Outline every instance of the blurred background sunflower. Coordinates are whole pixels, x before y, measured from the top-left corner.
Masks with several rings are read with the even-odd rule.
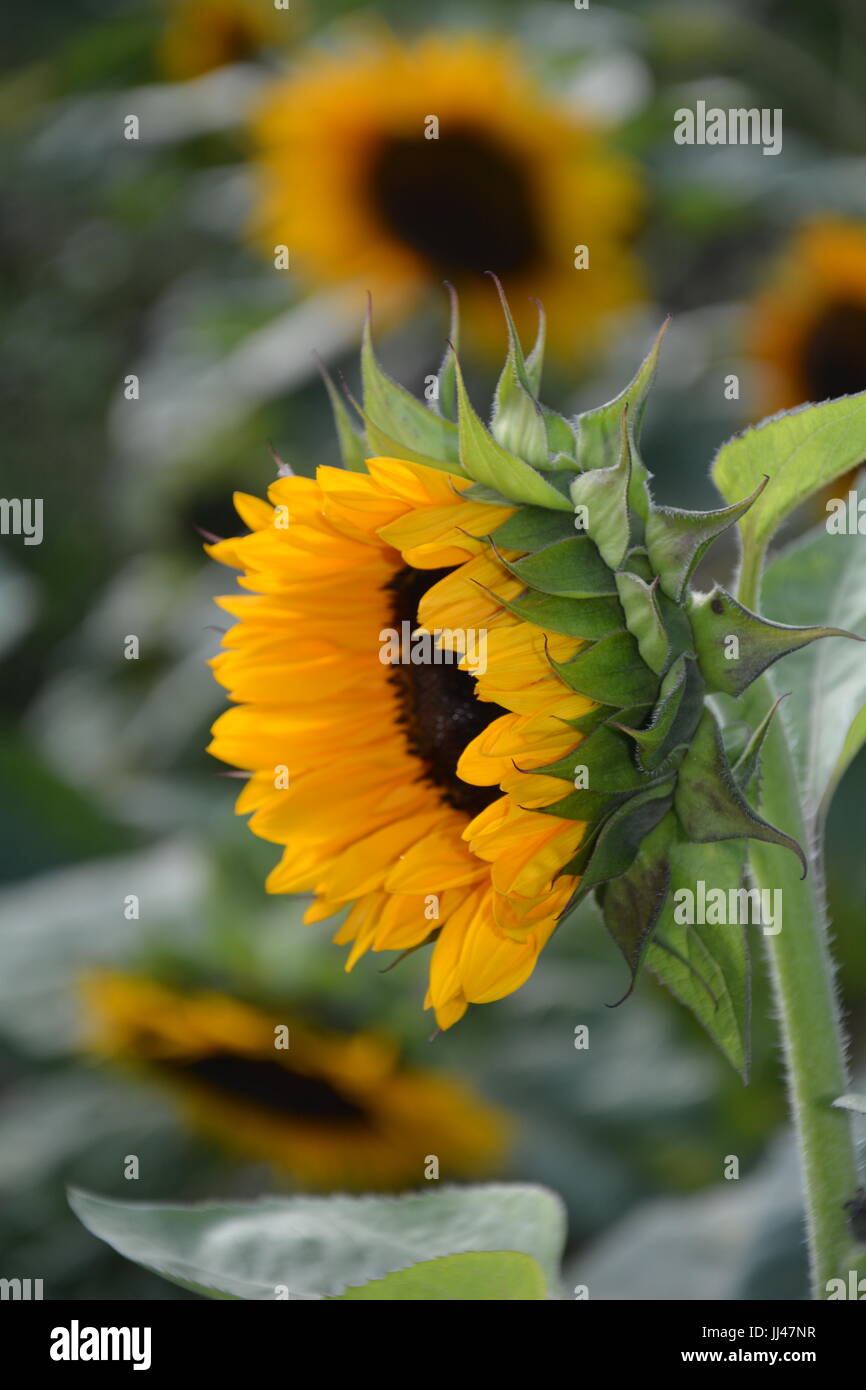
[[[754,307],[751,328],[753,351],[767,369],[763,413],[791,408],[806,401],[818,401],[866,390],[866,224],[838,218],[817,219],[797,232],[764,278],[765,286]]]
[[[317,55],[267,94],[254,126],[260,191],[254,226],[268,255],[286,245],[302,277],[318,285],[345,282],[404,315],[418,310],[418,292],[446,279],[456,286],[469,333],[496,350],[501,342],[501,318],[482,276],[489,270],[501,277],[523,330],[532,322],[531,296],[549,305],[550,342],[573,366],[597,349],[610,314],[641,299],[641,277],[631,244],[643,196],[636,170],[575,110],[549,99],[511,44],[481,33],[446,37],[433,32],[408,46],[390,39]],[[587,265],[575,265],[583,246]]]
[[[262,893],[274,849],[240,829],[204,744],[222,703],[207,668],[233,615],[214,615],[226,575],[202,555],[196,528],[234,535],[233,490],[263,496],[275,472],[267,441],[304,477],[339,459],[311,348],[357,393],[356,356],[367,289],[373,289],[382,364],[419,396],[441,360],[447,321],[441,279],[459,282],[467,327],[460,353],[472,397],[488,400],[503,342],[487,269],[500,270],[519,315],[532,295],[544,300],[558,357],[547,374],[549,402],[569,414],[619,391],[667,310],[675,314],[642,442],[660,502],[717,506],[705,469],[717,446],[748,420],[812,395],[861,388],[866,160],[866,18],[857,4],[783,0],[617,0],[582,11],[546,0],[465,0],[435,14],[415,0],[323,0],[277,12],[271,0],[43,3],[14,10],[0,100],[2,164],[4,497],[44,498],[43,544],[0,538],[0,1213],[0,1275],[45,1279],[47,1298],[192,1298],[115,1257],[67,1213],[67,1182],[128,1199],[249,1196],[305,1180],[286,1161],[287,1114],[256,1127],[255,1152],[229,1145],[137,1051],[156,989],[172,1026],[185,1025],[186,1086],[226,1017],[286,1023],[305,1039],[306,1079],[338,1091],[352,1074],[344,1051],[358,1038],[390,1078],[369,1104],[387,1103],[411,1160],[398,1181],[421,1185],[427,1135],[441,1116],[443,1150],[562,1191],[569,1209],[571,1251],[598,1298],[802,1298],[805,1289],[797,1195],[764,976],[755,974],[753,1083],[746,1090],[648,978],[621,1010],[622,966],[595,923],[550,941],[530,981],[491,1010],[476,1009],[432,1043],[421,1011],[426,961],[406,958],[400,989],[366,956],[349,991],[329,933],[301,923],[310,898]],[[861,1070],[866,1033],[866,870],[860,834],[864,759],[850,769],[830,815],[828,871],[842,994]],[[673,144],[674,111],[696,102],[784,109],[784,150],[772,159],[751,148],[693,149]],[[88,1037],[109,1031],[108,980],[121,1000],[99,1063]],[[81,995],[81,977],[103,979],[102,1011]],[[458,1076],[464,1099],[443,1115],[440,1090]],[[203,1102],[224,1117],[226,1070]],[[719,544],[712,573],[725,583],[732,553]],[[723,1182],[723,1157],[740,1156],[741,1181]],[[573,268],[576,244],[589,244],[589,271]],[[439,141],[423,139],[425,117],[439,117]],[[128,114],[139,116],[139,139],[123,138]],[[289,246],[288,269],[274,265],[275,243]]]
[[[268,1014],[239,999],[213,992],[170,989],[154,979],[104,972],[85,981],[86,1027],[92,1051],[167,1089],[190,1124],[224,1148],[267,1163],[305,1189],[374,1191],[416,1185],[433,1159],[440,1177],[489,1176],[502,1162],[506,1140],[505,1117],[456,1080],[401,1062],[399,1042],[380,1032],[340,1032],[311,1025],[308,1011]]]

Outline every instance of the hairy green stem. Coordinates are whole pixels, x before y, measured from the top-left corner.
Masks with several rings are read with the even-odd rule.
[[[813,1298],[827,1297],[827,1280],[845,1275],[844,1263],[852,1247],[844,1205],[858,1190],[857,1165],[850,1115],[831,1103],[847,1090],[846,1053],[827,932],[820,826],[812,824],[806,813],[782,720],[776,718],[763,747],[761,811],[764,818],[796,839],[809,857],[809,874],[801,880],[799,864],[789,851],[763,842],[750,841],[749,864],[755,887],[781,890],[782,930],[765,936],[767,958],[780,1026],[792,1117],[797,1139],[803,1187]],[[756,725],[773,702],[774,692],[768,676],[753,685],[745,699],[748,718]],[[742,604],[754,610],[759,600],[760,560],[750,566],[745,556],[737,593]]]

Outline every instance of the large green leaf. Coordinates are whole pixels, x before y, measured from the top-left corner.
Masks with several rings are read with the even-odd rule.
[[[815,644],[786,658],[773,676],[777,690],[791,692],[780,709],[783,720],[793,733],[793,751],[809,812],[824,811],[843,773],[866,740],[866,647],[856,642],[834,640]],[[830,535],[821,527],[781,554],[765,573],[762,607],[768,616],[783,622],[796,615],[799,622],[816,618],[866,636],[866,544],[862,535]]]
[[[288,1289],[290,1298],[315,1299],[336,1295],[392,1273],[448,1255],[508,1250],[530,1256],[541,1268],[548,1290],[556,1287],[566,1222],[560,1199],[544,1188],[526,1185],[494,1184],[462,1188],[454,1187],[396,1197],[274,1197],[252,1202],[212,1203],[190,1206],[112,1201],[76,1190],[70,1193],[71,1207],[89,1230],[131,1260],[176,1283],[211,1297],[263,1301],[279,1297],[277,1290]]]
[[[739,522],[744,549],[755,566],[777,528],[802,502],[866,459],[866,392],[813,406],[807,406],[769,419],[733,438],[719,450],[712,467],[712,477],[726,501],[735,503],[754,490],[767,475],[770,481]]]
[[[547,1298],[543,1271],[532,1257],[519,1252],[502,1251],[453,1255],[423,1262],[335,1296],[340,1300],[353,1301],[387,1300],[412,1301],[538,1301]]]

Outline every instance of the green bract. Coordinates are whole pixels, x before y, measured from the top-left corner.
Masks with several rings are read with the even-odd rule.
[[[694,512],[655,506],[638,445],[640,426],[665,329],[627,388],[611,402],[567,420],[538,401],[544,334],[543,318],[533,351],[525,357],[503,298],[509,345],[488,429],[469,402],[457,356],[456,304],[452,310],[451,344],[440,372],[437,408],[431,411],[390,379],[376,362],[367,321],[362,354],[363,405],[354,404],[365,431],[359,436],[335,390],[330,387],[345,464],[357,469],[368,451],[414,460],[471,481],[466,496],[481,502],[514,504],[516,513],[486,538],[503,565],[524,586],[518,598],[499,602],[528,623],[584,641],[573,660],[550,663],[569,688],[597,703],[593,711],[575,722],[574,753],[534,772],[563,780],[563,797],[538,812],[587,822],[579,853],[562,871],[581,879],[562,921],[592,892],[634,978],[645,960],[694,1011],[740,1071],[747,1070],[748,954],[742,926],[711,933],[678,924],[671,909],[678,889],[694,891],[698,878],[728,892],[743,883],[748,838],[786,847],[807,871],[805,854],[794,840],[762,819],[749,801],[758,781],[761,747],[776,706],[771,699],[751,730],[738,715],[723,728],[707,696],[739,697],[772,663],[821,637],[853,635],[835,627],[781,625],[751,612],[719,586],[704,595],[691,588],[694,572],[713,541],[748,514],[765,492],[767,476],[738,502],[715,510]]]

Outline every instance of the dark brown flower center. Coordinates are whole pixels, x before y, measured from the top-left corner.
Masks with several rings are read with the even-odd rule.
[[[425,139],[423,134],[389,136],[379,144],[371,161],[368,177],[369,196],[376,212],[391,234],[429,261],[436,272],[454,276],[491,270],[503,276],[524,271],[536,262],[542,249],[536,203],[528,169],[522,161],[484,132],[467,127],[442,128],[438,139]]]
[[[390,666],[390,678],[397,690],[399,709],[398,722],[403,726],[410,751],[423,763],[425,777],[435,785],[444,801],[474,816],[501,795],[499,787],[477,787],[463,781],[456,773],[458,760],[468,744],[494,720],[507,712],[499,706],[476,699],[473,676],[457,667],[457,653],[440,652],[443,661],[428,661],[423,664],[404,662]],[[452,571],[448,569],[422,570],[404,567],[395,574],[388,587],[392,602],[391,615],[394,628],[402,635],[404,621],[413,629],[418,625],[418,604],[429,589]]]
[[[805,342],[803,354],[803,377],[809,401],[820,401],[866,390],[866,305],[840,302],[828,306],[816,321]]]
[[[271,1059],[224,1052],[188,1059],[174,1059],[161,1065],[175,1078],[193,1081],[221,1095],[265,1109],[287,1119],[357,1125],[367,1121],[366,1112],[324,1078],[296,1072]]]

